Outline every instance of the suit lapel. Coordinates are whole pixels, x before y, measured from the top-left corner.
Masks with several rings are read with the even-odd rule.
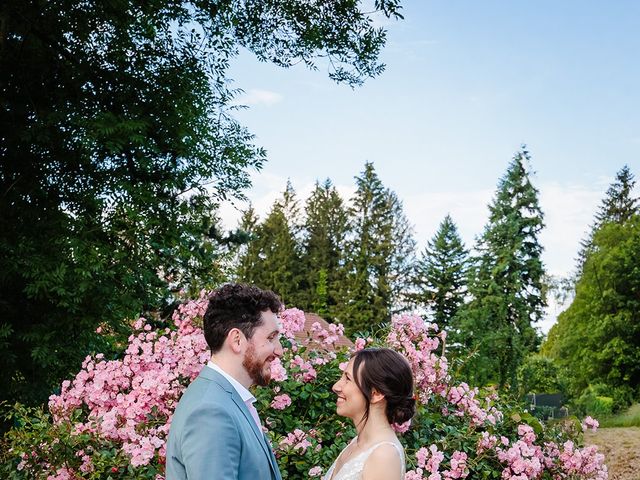
[[[274,473],[278,471],[278,469],[272,449],[267,437],[258,427],[246,405],[242,400],[238,393],[234,390],[231,394],[232,398],[251,426],[253,431],[262,447],[269,460],[269,462]]]
[[[257,425],[248,409],[239,394],[226,378],[216,371],[211,368],[205,366],[199,375],[209,380],[212,380],[219,384],[224,390],[228,392],[236,405],[242,413],[249,424],[269,461],[271,467],[275,478],[281,478],[272,448],[266,436]]]

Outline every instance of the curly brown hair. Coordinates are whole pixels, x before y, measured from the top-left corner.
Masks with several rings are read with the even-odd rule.
[[[237,327],[249,339],[253,336],[254,330],[262,324],[262,312],[269,311],[277,314],[282,308],[282,303],[279,297],[271,291],[261,289],[250,284],[227,284],[216,290],[210,295],[207,309],[204,315],[204,336],[213,354],[220,350],[230,330]]]

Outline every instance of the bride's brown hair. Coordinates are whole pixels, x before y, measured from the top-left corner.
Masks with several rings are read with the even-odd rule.
[[[412,371],[407,360],[399,353],[387,348],[368,348],[356,352],[353,356],[353,369],[354,381],[364,396],[366,403],[366,410],[362,420],[366,423],[368,419],[373,389],[384,395],[386,402],[386,417],[390,423],[402,424],[411,419],[415,413],[415,405],[413,379]]]

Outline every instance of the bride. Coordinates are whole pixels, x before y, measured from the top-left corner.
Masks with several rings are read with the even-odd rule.
[[[358,351],[354,354],[340,379],[334,385],[332,389],[337,396],[337,414],[352,419],[358,434],[340,454],[328,471],[323,480],[400,480],[404,478],[405,470],[405,462],[404,451],[391,425],[404,423],[413,417],[415,410],[415,401],[413,397],[413,379],[410,367],[406,359],[395,351],[384,348],[371,348]]]

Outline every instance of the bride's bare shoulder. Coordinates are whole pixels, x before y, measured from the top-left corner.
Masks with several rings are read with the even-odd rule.
[[[403,460],[398,446],[390,443],[383,443],[375,448],[368,457],[364,466],[362,480],[401,480],[403,468],[402,464]]]

